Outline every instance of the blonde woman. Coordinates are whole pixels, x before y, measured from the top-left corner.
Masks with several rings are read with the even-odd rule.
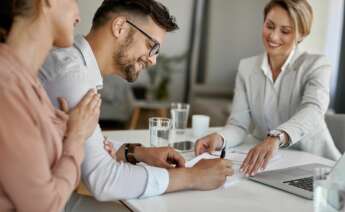
[[[331,70],[331,66],[324,56],[300,51],[297,46],[310,34],[313,17],[313,11],[307,0],[271,0],[264,9],[264,20],[262,33],[263,43],[266,51],[264,54],[241,60],[236,80],[235,95],[231,115],[224,129],[219,133],[214,133],[198,140],[195,151],[200,154],[206,151],[220,150],[224,145],[235,146],[243,142],[248,133],[251,123],[255,129],[250,133],[260,142],[250,150],[241,167],[242,172],[247,175],[255,175],[259,169],[265,169],[268,162],[279,149],[289,147],[309,152],[335,160],[339,158],[340,154],[334,144],[324,120],[324,116],[329,104],[329,86]]]
[[[90,91],[79,104],[67,114],[68,107],[64,101],[60,101],[65,112],[54,109],[37,78],[38,71],[52,46],[63,47],[70,47],[73,43],[73,32],[75,23],[79,21],[79,15],[78,6],[75,0],[1,0],[0,5],[0,55],[0,144],[0,211],[18,211],[35,212],[60,211],[64,206],[68,198],[78,183],[80,174],[80,165],[83,158],[83,145],[85,140],[93,131],[98,121],[100,102],[98,94],[94,91]]]

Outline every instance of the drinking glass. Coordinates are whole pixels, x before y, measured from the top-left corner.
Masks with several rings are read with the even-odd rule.
[[[177,134],[183,134],[185,129],[187,128],[188,119],[189,113],[190,105],[185,103],[171,103],[171,111],[170,109],[172,122],[172,127]]]
[[[344,212],[345,194],[345,188],[343,183],[335,181],[334,179],[330,178],[328,174],[330,173],[330,168],[317,168],[314,170],[313,185],[314,189],[313,193],[314,197],[314,212]]]
[[[171,126],[171,122],[169,118],[151,117],[153,118],[149,118],[149,124],[150,140],[150,144],[152,147],[156,147],[169,146],[169,138]]]

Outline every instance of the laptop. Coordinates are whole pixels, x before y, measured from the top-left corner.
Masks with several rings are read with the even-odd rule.
[[[319,168],[323,167],[332,168],[322,164],[314,163],[300,166],[296,166],[283,169],[276,170],[263,172],[248,178],[251,180],[273,187],[296,195],[308,199],[313,199],[313,172],[315,168]],[[345,180],[345,153],[337,162],[329,174],[332,178]]]

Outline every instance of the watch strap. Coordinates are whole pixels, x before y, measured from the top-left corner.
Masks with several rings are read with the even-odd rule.
[[[125,156],[126,161],[130,163],[135,165],[136,164],[140,161],[137,161],[134,155],[135,148],[143,145],[139,144],[140,143],[127,143],[124,148]]]
[[[285,141],[285,139],[284,132],[279,130],[273,130],[268,133],[268,136],[277,138],[279,143],[279,148],[284,148],[288,147],[290,142],[289,141]]]

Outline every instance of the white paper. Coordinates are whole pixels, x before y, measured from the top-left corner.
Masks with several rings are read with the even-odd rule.
[[[225,188],[226,188],[232,185],[238,181],[242,176],[242,175],[239,170],[240,166],[241,165],[233,164],[234,173],[235,174],[227,178],[227,179],[222,187]],[[196,163],[202,159],[212,159],[219,158],[219,154],[218,156],[216,152],[215,154],[204,153],[194,158],[186,163],[186,167],[193,167]]]
[[[231,160],[233,164],[234,173],[235,174],[229,177],[228,176],[222,188],[226,188],[234,184],[240,180],[241,178],[246,177],[240,172],[240,167],[246,156],[248,152],[246,149],[245,151],[241,150],[231,149],[227,151],[227,153],[225,159]],[[220,152],[214,152],[210,154],[208,153],[204,153],[194,158],[186,163],[186,167],[193,167],[196,163],[202,159],[212,159],[219,158],[220,156]],[[281,155],[278,153],[273,156],[269,163],[271,163],[280,159]]]

